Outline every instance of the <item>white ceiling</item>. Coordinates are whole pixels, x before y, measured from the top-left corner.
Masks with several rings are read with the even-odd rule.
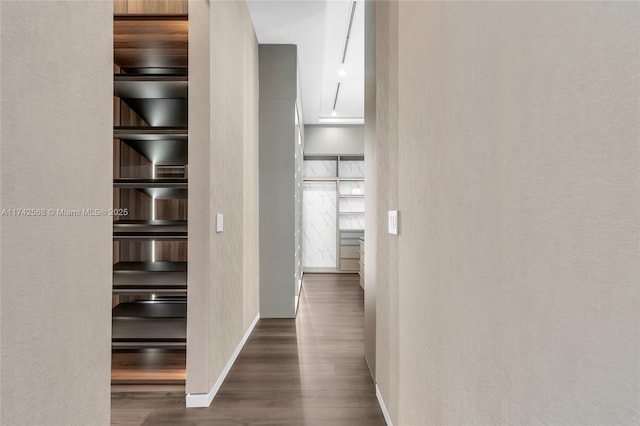
[[[364,113],[364,0],[357,0],[345,62],[342,64],[342,56],[349,25],[353,0],[247,0],[248,5],[258,40],[260,44],[294,44],[298,46],[298,59],[304,120],[306,124],[337,123],[363,123]],[[332,112],[338,82],[340,86],[334,116]],[[344,76],[340,76],[340,70],[344,71]]]

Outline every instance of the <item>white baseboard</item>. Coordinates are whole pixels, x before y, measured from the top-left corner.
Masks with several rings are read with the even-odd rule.
[[[232,354],[220,375],[208,393],[186,394],[186,408],[203,407],[209,407],[217,393],[246,342],[256,325],[260,317],[259,312],[246,331],[243,337]]]
[[[384,417],[387,426],[393,426],[390,415],[387,408],[379,388],[377,384],[376,385],[376,396]]]

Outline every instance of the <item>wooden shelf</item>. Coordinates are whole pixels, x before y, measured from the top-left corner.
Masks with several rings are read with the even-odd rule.
[[[117,385],[123,385],[160,384],[164,385],[171,384],[183,384],[186,377],[186,354],[184,349],[165,349],[161,350],[155,349],[152,351],[144,350],[114,350],[112,354],[112,363],[111,383]]]
[[[186,15],[141,15],[127,14],[127,15],[114,15],[114,63],[124,69],[175,68],[184,69],[188,68],[188,19]]]

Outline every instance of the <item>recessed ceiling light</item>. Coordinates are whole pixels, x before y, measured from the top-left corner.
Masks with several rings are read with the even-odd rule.
[[[338,113],[334,110],[330,113],[332,114],[330,115],[335,117],[337,114]]]
[[[345,77],[346,75],[346,71],[344,69],[340,69],[338,74],[339,74],[340,77]]]

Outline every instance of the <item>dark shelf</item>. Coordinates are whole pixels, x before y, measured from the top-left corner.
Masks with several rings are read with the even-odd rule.
[[[161,127],[115,126],[114,129],[114,138],[123,140],[148,141],[153,141],[169,139],[182,140],[187,140],[188,136],[188,130],[183,127]]]
[[[137,189],[142,188],[173,188],[186,189],[188,184],[188,180],[183,178],[160,178],[152,179],[130,178],[118,178],[114,180],[114,187],[121,188],[133,188]]]
[[[184,165],[188,163],[188,150],[186,136],[184,139],[178,138],[169,140],[170,136],[166,139],[146,140],[142,140],[120,139],[127,145],[156,165]]]
[[[187,262],[119,262],[113,265],[114,271],[131,271],[154,272],[187,272]]]
[[[187,307],[185,298],[171,298],[160,300],[148,300],[120,303],[112,309],[112,314],[113,318],[133,318],[137,319],[144,318],[186,318]]]
[[[113,292],[116,294],[134,294],[149,293],[172,294],[181,294],[187,291],[187,262],[120,262],[114,265],[113,278]]]
[[[112,318],[112,347],[121,349],[148,348],[183,347],[186,346],[186,318]]]
[[[189,196],[187,190],[188,184],[187,179],[179,178],[165,178],[149,179],[127,178],[114,179],[114,187],[124,189],[135,189],[144,193],[148,196],[157,199],[185,199]]]
[[[117,97],[133,99],[186,99],[188,95],[188,77],[183,75],[161,75],[139,74],[116,74],[114,77],[114,95]]]
[[[176,220],[120,220],[114,222],[113,227],[114,240],[187,240],[187,222]]]
[[[336,155],[304,155],[303,158],[304,161],[336,161],[338,160],[338,156]]]
[[[114,96],[119,97],[144,120],[151,126],[168,126],[185,127],[188,123],[188,76],[155,75],[141,74],[115,74],[114,79]]]
[[[183,128],[167,127],[114,127],[114,138],[119,139],[153,163],[157,165],[184,165],[188,163],[188,134],[187,130]]]
[[[340,161],[364,161],[364,156],[362,155],[340,155],[339,157]]]
[[[122,303],[112,309],[112,346],[119,348],[156,347],[181,347],[186,345],[186,299],[170,299],[154,301],[141,301]]]
[[[181,98],[132,98],[122,97],[121,99],[147,123],[153,127],[186,127],[188,124],[188,100]]]

